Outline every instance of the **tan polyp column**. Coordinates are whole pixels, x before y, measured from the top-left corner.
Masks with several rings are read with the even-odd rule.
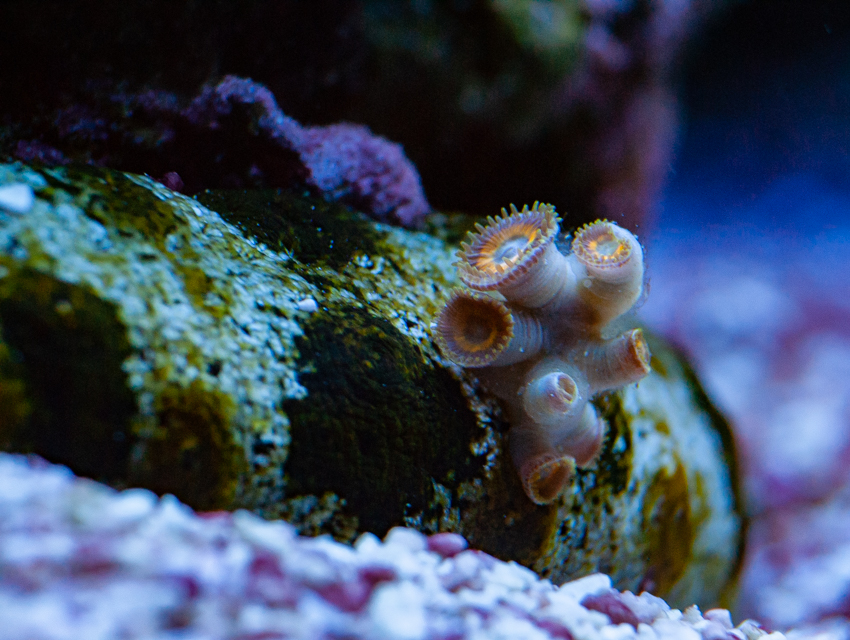
[[[577,292],[582,302],[592,309],[600,327],[604,326],[630,309],[639,298],[642,290],[644,273],[642,248],[634,235],[611,222],[597,222],[580,229],[573,242],[573,252],[570,257],[576,264],[577,273],[581,269],[586,275],[578,278]]]
[[[530,424],[519,426],[513,426],[509,433],[511,452],[514,465],[519,475],[523,488],[530,499],[537,504],[546,504],[554,500],[574,474],[575,464],[572,458],[557,451],[553,446],[544,429],[537,425]]]
[[[583,353],[583,369],[586,373],[592,394],[619,387],[638,381],[649,373],[651,355],[641,329],[633,329],[611,340],[601,343]]]
[[[601,449],[605,430],[605,422],[599,416],[594,406],[589,402],[584,405],[582,413],[570,424],[552,434],[553,443],[557,451],[575,458],[576,466],[583,467],[591,463],[598,455]]]
[[[544,333],[542,325],[536,317],[518,310],[511,310],[511,315],[513,319],[513,335],[508,345],[490,365],[497,367],[504,366],[524,361],[534,357],[540,352],[544,342]]]
[[[542,307],[549,304],[565,290],[572,291],[575,287],[575,277],[566,256],[560,253],[554,243],[550,243],[535,264],[529,268],[527,272],[515,280],[509,280],[497,289],[508,301],[532,309]]]

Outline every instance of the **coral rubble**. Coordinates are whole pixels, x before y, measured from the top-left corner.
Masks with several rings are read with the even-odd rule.
[[[560,225],[553,206],[535,203],[531,209],[507,211],[471,236],[459,254],[458,268],[461,280],[474,291],[456,289],[437,320],[435,334],[446,356],[462,366],[473,367],[489,389],[505,402],[512,424],[510,439],[513,460],[529,498],[538,505],[553,502],[578,466],[584,467],[594,461],[601,450],[605,424],[589,400],[594,394],[640,380],[650,372],[650,354],[640,328],[612,337],[607,336],[610,325],[635,304],[643,289],[643,250],[634,235],[612,223],[601,220],[578,229],[572,242],[572,252],[565,257],[554,244]],[[498,292],[499,299],[474,292]]]
[[[570,639],[695,638],[735,640],[784,639],[747,620],[734,629],[730,612],[718,608],[701,613],[694,605],[681,612],[646,592],[639,596],[614,590],[608,577],[598,573],[558,587],[513,562],[504,562],[467,546],[461,535],[447,533],[427,536],[408,528],[393,528],[382,541],[369,532],[359,537],[352,547],[323,538],[300,537],[288,523],[264,521],[246,512],[197,514],[170,496],[159,499],[151,492],[137,489],[117,492],[38,459],[0,454],[0,626],[4,640],[57,640],[67,638],[261,638],[381,640],[473,640],[485,638]]]

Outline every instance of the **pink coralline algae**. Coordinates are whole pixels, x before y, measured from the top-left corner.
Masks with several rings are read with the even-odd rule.
[[[62,164],[75,161],[150,174],[169,186],[179,186],[189,194],[209,188],[279,187],[309,186],[330,199],[343,201],[366,212],[378,220],[413,227],[430,211],[417,171],[400,146],[372,133],[366,126],[344,123],[306,128],[282,112],[267,87],[248,79],[228,76],[216,85],[207,87],[182,110],[175,95],[162,91],[113,95],[109,107],[75,105],[57,112],[51,129],[38,139],[18,141],[14,154],[23,161]]]
[[[756,640],[767,633],[751,620],[734,627],[728,611],[714,609],[702,614],[695,605],[680,612],[653,595],[615,591],[609,578],[598,573],[558,587],[523,567],[465,547],[465,540],[452,533],[428,537],[411,529],[393,528],[383,541],[368,532],[349,547],[325,537],[299,537],[288,523],[266,521],[245,512],[196,514],[169,495],[159,499],[150,491],[135,489],[119,492],[37,459],[0,453],[0,635],[7,640],[48,640],[70,638],[258,638],[381,640],[480,640],[487,638],[594,640],[637,638],[712,640]]]
[[[306,127],[295,145],[301,158],[310,171],[310,181],[323,193],[333,198],[350,202],[372,212],[380,220],[395,219],[405,226],[413,226],[428,210],[417,173],[399,145],[373,135],[366,126],[350,124],[338,124],[325,127]]]
[[[483,226],[462,245],[457,264],[460,278],[469,288],[455,290],[436,320],[435,337],[446,357],[462,366],[475,368],[484,386],[503,401],[511,421],[510,444],[513,461],[528,497],[538,505],[553,502],[578,468],[590,465],[601,451],[606,425],[589,399],[595,394],[641,380],[650,370],[650,354],[640,328],[621,332],[611,326],[635,305],[643,292],[643,249],[633,234],[611,222],[597,221],[576,231],[569,256],[561,253],[555,243],[560,224],[552,205],[534,203],[533,207],[507,212]]]

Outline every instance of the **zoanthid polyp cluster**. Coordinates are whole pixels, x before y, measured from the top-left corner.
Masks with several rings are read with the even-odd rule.
[[[555,244],[560,221],[552,205],[536,203],[530,208],[502,210],[503,215],[476,227],[458,253],[459,278],[469,287],[455,289],[436,320],[435,337],[445,356],[461,366],[479,368],[478,376],[485,388],[503,401],[512,425],[509,434],[511,455],[528,497],[537,504],[552,503],[577,469],[591,464],[601,449],[606,427],[590,400],[595,394],[638,381],[650,371],[650,354],[640,329],[617,331],[618,319],[633,307],[643,291],[644,272],[642,247],[634,235],[614,223],[602,220],[583,226],[574,233],[569,255],[562,254]]]

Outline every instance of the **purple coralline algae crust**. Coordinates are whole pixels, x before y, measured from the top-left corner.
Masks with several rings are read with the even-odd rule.
[[[282,113],[270,91],[265,87],[248,79],[229,76],[213,87],[207,86],[182,114],[189,122],[202,128],[216,129],[222,126],[222,118],[231,114],[234,105],[240,104],[255,108],[254,122],[259,132],[286,147],[291,147],[293,137],[301,137],[301,128],[299,124]]]
[[[372,133],[366,126],[344,123],[319,127],[304,127],[281,111],[271,92],[263,84],[229,75],[216,85],[207,87],[182,110],[176,95],[163,91],[147,91],[136,94],[113,94],[109,106],[75,105],[57,111],[49,132],[42,139],[18,140],[14,153],[19,160],[56,165],[74,161],[150,174],[170,187],[179,186],[189,194],[209,188],[276,187],[310,186],[329,199],[343,201],[366,212],[379,221],[415,227],[430,210],[417,171],[400,146]]]
[[[349,202],[370,211],[379,220],[395,219],[405,226],[413,226],[429,210],[415,168],[405,156],[401,146],[374,135],[365,126],[344,123],[321,127],[304,128],[296,147],[303,162],[310,169],[310,181],[323,193],[333,198]]]
[[[301,538],[289,523],[265,521],[245,512],[196,513],[169,495],[159,499],[150,491],[135,489],[119,492],[92,481],[76,478],[65,468],[47,464],[38,458],[0,454],[0,628],[5,639],[102,638],[225,638],[472,639],[495,638],[561,639],[662,638],[753,640],[767,633],[750,620],[734,628],[728,610],[711,610],[703,616],[695,606],[679,612],[654,596],[616,592],[607,576],[596,574],[558,587],[513,562],[502,562],[482,552],[466,549],[460,536],[440,534],[430,537],[409,529],[393,528],[383,541],[366,533],[350,548],[327,537]]]

